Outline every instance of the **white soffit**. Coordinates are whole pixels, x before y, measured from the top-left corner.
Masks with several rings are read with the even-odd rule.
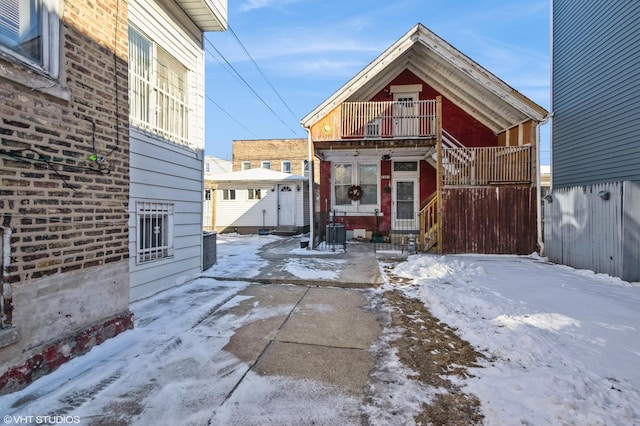
[[[175,0],[175,2],[193,21],[203,32],[210,31],[222,31],[226,30],[228,26],[227,15],[227,0]]]

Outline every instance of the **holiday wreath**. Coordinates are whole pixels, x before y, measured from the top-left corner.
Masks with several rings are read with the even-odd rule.
[[[348,192],[348,196],[351,200],[356,201],[357,201],[361,198],[362,194],[362,190],[360,186],[356,185],[352,185],[349,189]]]

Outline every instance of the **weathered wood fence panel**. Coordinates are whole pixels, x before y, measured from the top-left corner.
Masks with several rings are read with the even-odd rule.
[[[545,254],[551,261],[582,269],[587,269],[620,277],[623,271],[623,182],[618,182],[607,183],[557,189],[551,194],[551,201],[546,200],[544,205],[545,213]],[[635,213],[636,220],[640,216],[640,212]]]
[[[480,187],[476,188],[442,188],[442,253],[526,254],[530,254],[537,250],[536,225],[536,195],[535,188],[527,187]]]

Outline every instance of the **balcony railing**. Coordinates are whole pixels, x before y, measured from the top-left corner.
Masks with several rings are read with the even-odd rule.
[[[443,184],[452,186],[471,185],[487,185],[498,184],[531,183],[531,146],[515,146],[510,147],[461,148],[443,148],[442,153]]]
[[[346,102],[342,104],[342,138],[421,138],[436,137],[436,100],[422,100],[422,101],[400,102],[391,101],[371,102]]]

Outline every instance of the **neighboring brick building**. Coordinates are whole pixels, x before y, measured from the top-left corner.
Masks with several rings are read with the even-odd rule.
[[[308,143],[307,139],[273,139],[269,140],[232,140],[233,171],[239,171],[251,168],[266,168],[287,173],[295,174],[308,177],[308,169],[307,165],[308,157]],[[318,160],[314,159],[315,168],[317,171]]]
[[[127,66],[127,0],[104,0],[98,3],[81,0],[43,0],[31,12],[23,10],[27,0],[9,0],[3,11],[8,14],[0,23],[0,100],[0,207],[2,222],[0,227],[2,276],[0,346],[0,393],[10,392],[55,369],[61,364],[133,325],[129,307],[128,228],[129,176],[129,122]],[[44,28],[35,36],[19,32],[25,27]],[[53,25],[38,25],[46,21]]]

